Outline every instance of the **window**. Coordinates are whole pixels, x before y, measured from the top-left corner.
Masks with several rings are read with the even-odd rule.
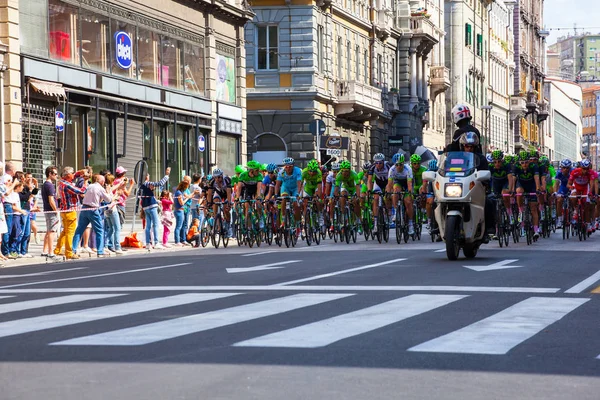
[[[356,46],[355,51],[355,80],[358,81],[359,81],[360,73],[360,50],[359,46]]]
[[[377,56],[377,82],[380,86],[383,82],[383,64],[382,55],[380,54],[378,55]]]
[[[317,39],[317,68],[320,72],[324,73],[324,64],[323,60],[324,50],[323,29],[323,26],[318,26]]]
[[[364,82],[367,84],[369,84],[369,51],[367,50],[365,50],[364,55]]]
[[[109,59],[111,59],[110,42],[110,34],[109,17],[82,9],[80,19],[81,40],[78,39],[78,44],[77,48],[82,50],[82,67],[97,70],[104,72],[109,72]]]
[[[590,46],[589,51],[596,51],[596,48],[592,47],[591,48]]]
[[[342,38],[338,36],[337,47],[337,58],[338,56],[337,65],[337,78],[340,79],[342,78]]]
[[[162,35],[160,42],[162,51],[161,58],[162,62],[159,66],[160,70],[160,78],[162,86],[178,89],[183,89],[182,68],[182,52],[183,44],[179,41]]]
[[[273,25],[268,26],[257,26],[257,70],[274,70],[278,69],[278,27]]]
[[[75,7],[57,0],[49,0],[49,46],[50,58],[78,65],[80,64],[79,55],[77,49],[77,40],[78,36],[77,27],[78,9]]]
[[[349,82],[351,79],[351,45],[350,41],[347,41],[346,52],[346,77]]]
[[[137,54],[138,70],[137,69],[138,79],[144,81],[155,84],[160,84],[160,66],[162,61],[160,55],[159,46],[160,42],[159,35],[152,31],[138,27],[137,44],[138,52]]]
[[[139,41],[137,46],[136,43],[136,26],[131,24],[111,19],[111,30],[110,37],[114,38],[117,32],[126,32],[132,40],[132,45],[131,54],[133,62],[132,63],[132,67],[125,69],[121,68],[116,62],[116,58],[111,55],[110,57],[112,74],[136,80],[138,71],[137,64],[138,51]]]
[[[205,77],[204,58],[204,50],[201,46],[184,43],[184,75],[185,91],[200,94],[204,94]]]
[[[467,23],[465,25],[465,45],[468,46],[472,45],[472,29],[471,24]]]
[[[477,34],[476,37],[476,53],[478,56],[482,56],[483,52],[482,34]]]
[[[32,54],[47,58],[48,56],[48,0],[30,0],[28,1],[19,3],[19,33],[21,52]]]

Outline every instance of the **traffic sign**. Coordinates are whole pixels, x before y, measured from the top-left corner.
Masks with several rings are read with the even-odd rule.
[[[326,131],[326,125],[323,120],[319,119],[310,122],[309,127],[310,132],[314,135],[324,135]]]
[[[55,114],[55,127],[58,132],[63,132],[64,130],[64,122],[65,118],[64,113],[60,111],[56,111]]]
[[[198,138],[198,151],[200,152],[204,152],[205,150],[205,139],[204,135],[199,135]]]
[[[326,152],[327,155],[332,156],[341,157],[342,153],[342,150],[340,149],[327,149]]]

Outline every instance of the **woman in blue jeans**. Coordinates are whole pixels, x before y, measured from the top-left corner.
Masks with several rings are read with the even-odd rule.
[[[195,192],[191,193],[187,190],[189,186],[189,182],[187,180],[183,180],[178,184],[174,197],[174,212],[176,223],[174,232],[175,242],[175,246],[187,246],[186,237],[186,227],[185,218],[186,214],[184,208],[187,201],[193,197],[196,193]]]
[[[159,182],[151,182],[149,174],[146,175],[145,182],[140,186],[141,196],[141,205],[145,215],[146,224],[145,233],[146,248],[150,251],[153,247],[160,249],[164,248],[158,238],[158,227],[160,223],[158,215],[158,203],[155,196],[154,190],[162,188],[168,181],[171,169],[170,167],[166,169],[165,175]]]

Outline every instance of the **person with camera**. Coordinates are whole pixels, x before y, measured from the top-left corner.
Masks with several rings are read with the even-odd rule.
[[[74,182],[75,172],[72,167],[66,166],[63,170],[61,177],[58,183],[59,204],[60,214],[62,225],[62,230],[59,236],[56,247],[51,257],[60,255],[64,246],[66,259],[72,259],[74,254],[73,251],[73,240],[77,224],[77,208],[79,204],[79,196],[86,194],[86,189],[77,187]]]

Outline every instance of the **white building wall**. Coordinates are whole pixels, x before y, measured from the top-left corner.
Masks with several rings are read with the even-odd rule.
[[[552,144],[551,148],[553,149],[551,156],[554,160],[560,160],[564,158],[569,158],[573,160],[581,160],[582,122],[581,118],[582,108],[582,92],[580,87],[570,82],[554,80],[548,77],[545,84],[547,87],[546,93],[550,104],[550,114],[548,119],[549,133]],[[569,130],[565,132],[564,126],[570,126]],[[569,122],[566,125],[565,120]]]

